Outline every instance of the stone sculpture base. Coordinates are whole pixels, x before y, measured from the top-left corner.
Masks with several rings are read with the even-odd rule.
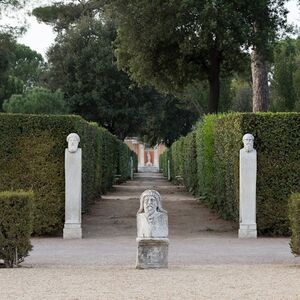
[[[137,238],[138,247],[137,252],[136,269],[160,268],[168,268],[168,254],[169,238]]]
[[[257,238],[257,228],[256,224],[240,224],[239,232],[238,233],[238,237],[241,238]]]
[[[81,239],[82,237],[82,231],[81,224],[69,224],[65,223],[63,231],[63,238],[66,239]]]

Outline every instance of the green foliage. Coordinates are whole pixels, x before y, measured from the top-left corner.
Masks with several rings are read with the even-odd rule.
[[[25,45],[21,44],[16,44],[14,51],[14,58],[12,62],[12,67],[10,73],[10,75],[15,77],[22,81],[23,81],[25,87],[29,87],[36,86],[40,81],[41,75],[45,68],[45,63],[42,55],[37,52],[29,47]]]
[[[22,191],[14,192],[0,192],[0,259],[4,260],[5,267],[12,267],[23,261],[24,259],[32,248],[30,241],[30,237],[32,232],[33,202],[34,196],[32,192],[26,192]]]
[[[172,161],[172,148],[168,148],[161,154],[159,159],[160,171],[162,171],[164,176],[167,177],[168,177],[168,161],[170,161],[170,173],[171,180],[173,180],[175,179],[173,166]]]
[[[52,4],[51,6],[36,7],[32,12],[32,13],[38,20],[54,27],[54,30],[59,32],[67,29],[81,18],[87,16],[91,17],[97,15],[102,5],[101,1],[89,0],[81,1],[74,1],[70,3],[65,4],[61,2]]]
[[[148,89],[143,89],[145,93],[147,92],[147,96],[144,105],[143,110],[145,113],[144,119],[139,129],[139,133],[143,138],[143,140],[153,146],[163,141],[166,146],[170,146],[175,140],[191,131],[193,125],[199,117],[199,115],[191,105],[186,105],[182,100],[171,95],[164,95],[160,94],[154,90],[147,88]]]
[[[9,98],[14,94],[18,95],[23,94],[25,89],[38,85],[41,81],[42,75],[45,70],[45,64],[41,54],[40,54],[26,46],[18,43],[9,35],[4,35],[2,40],[0,40],[0,64],[2,64],[2,70],[0,81],[0,111],[2,111],[2,105],[4,100]]]
[[[281,113],[271,114],[261,114],[255,115],[249,114],[243,115],[242,122],[242,132],[250,132],[254,135],[256,147],[258,154],[258,167],[257,190],[257,222],[260,233],[283,235],[289,234],[289,229],[287,213],[287,207],[288,199],[291,192],[300,190],[300,159],[300,113]]]
[[[196,155],[187,153],[192,144],[189,136],[174,143],[161,160],[164,172],[165,161],[167,156],[171,157],[172,174],[172,180],[183,168],[184,182],[190,190],[192,178],[188,178],[190,174],[195,174],[195,169],[188,171],[189,167],[197,165],[197,181],[192,188],[208,206],[214,209],[224,218],[238,222],[239,208],[239,151],[242,147],[242,138],[245,133],[253,133],[255,140],[255,145],[258,155],[257,202],[257,221],[259,233],[269,235],[288,235],[289,231],[287,207],[288,199],[292,191],[300,190],[300,160],[300,113],[281,113],[243,114],[233,113],[221,115],[206,115],[202,122],[198,124],[195,134],[196,142]]]
[[[64,114],[68,112],[68,109],[65,102],[63,93],[59,90],[52,92],[47,89],[39,87],[35,87],[25,91],[25,93],[21,95],[12,95],[9,100],[5,100],[3,104],[3,109],[5,112],[12,113],[39,114]]]
[[[253,132],[243,128],[242,127],[241,114],[231,114],[227,115],[224,115],[217,119],[214,124],[214,128],[213,159],[213,166],[214,168],[212,176],[213,189],[208,192],[208,199],[213,198],[214,200],[214,207],[220,214],[224,218],[233,220],[238,222],[239,194],[239,151],[241,148],[242,143],[241,143],[243,135],[248,132]]]
[[[167,153],[169,150],[170,149],[166,149],[159,157],[159,165],[160,173],[161,171],[166,178],[168,174],[167,173]]]
[[[179,0],[157,1],[136,0],[129,2],[125,0],[109,0],[110,7],[118,19],[119,29],[116,43],[117,51],[118,65],[129,74],[136,81],[142,84],[150,84],[160,90],[175,91],[182,90],[194,80],[206,80],[209,84],[209,91],[208,112],[216,112],[218,108],[220,81],[220,75],[228,76],[233,71],[238,69],[246,56],[245,51],[241,51],[242,47],[246,49],[253,45],[267,48],[267,44],[274,40],[277,28],[284,27],[286,18],[284,5],[285,1],[264,1],[260,0],[234,1],[189,0],[183,1]]]
[[[246,81],[242,78],[238,77],[233,79],[231,83],[232,101],[231,106],[231,110],[237,112],[252,112],[252,89],[250,81]]]
[[[210,1],[165,1],[160,3],[145,1],[132,1],[129,6],[125,0],[111,1],[120,22],[120,30],[118,31],[117,50],[118,63],[122,69],[130,73],[133,79],[142,84],[150,84],[161,90],[174,91],[180,91],[194,80],[208,80],[211,88],[215,82],[215,88],[219,90],[219,79],[222,65],[224,73],[228,75],[231,71],[240,65],[236,62],[242,60],[244,56],[240,49],[240,36],[244,28],[241,14],[225,1],[216,6]],[[210,97],[215,92],[211,89]],[[212,104],[210,100],[209,109]]]
[[[121,181],[125,181],[130,178],[131,168],[131,163],[129,158],[132,156],[132,152],[125,144],[120,141],[119,141],[117,146],[119,150],[118,160],[118,164],[117,173],[121,175],[120,179]]]
[[[48,56],[50,65],[49,78],[49,84],[52,89],[61,89],[66,96],[66,100],[70,107],[72,113],[78,114],[89,120],[96,122],[123,140],[127,136],[131,134],[135,134],[145,117],[145,112],[143,108],[145,101],[149,101],[143,94],[140,89],[136,87],[124,72],[118,70],[114,62],[114,57],[112,43],[116,35],[116,28],[112,22],[103,23],[102,20],[86,17],[80,19],[76,24],[63,34],[59,35],[54,46],[49,49]]]
[[[6,92],[6,85],[7,81],[8,81],[10,68],[12,59],[13,59],[13,50],[15,46],[15,42],[12,36],[8,34],[6,34],[0,33],[0,71],[1,69],[0,76],[0,112],[1,110],[3,101],[7,95]]]
[[[293,254],[299,256],[300,254],[300,194],[298,193],[294,193],[296,194],[292,194],[289,200],[289,206],[288,204],[289,214],[289,218],[290,226],[292,234],[290,243],[290,247]]]
[[[105,129],[99,127],[95,124],[91,124],[76,116],[65,116],[0,114],[0,141],[0,191],[22,189],[33,189],[35,196],[34,225],[34,232],[40,234],[55,232],[62,230],[64,218],[64,204],[65,200],[64,191],[64,156],[66,145],[66,137],[71,132],[77,132],[81,138],[80,146],[82,150],[82,208],[84,212],[88,210],[89,205],[104,192],[112,186],[114,176],[117,171],[117,163],[119,159],[119,141]],[[131,159],[127,156],[127,162]],[[123,160],[126,159],[123,153]],[[126,173],[128,168],[127,164]]]
[[[202,122],[198,124],[196,131],[196,140],[197,162],[196,161],[193,163],[197,163],[197,170],[198,183],[197,192],[201,195],[203,199],[211,208],[215,208],[215,199],[211,199],[211,200],[207,202],[209,193],[214,189],[214,169],[214,155],[213,151],[214,145],[214,122],[217,116],[213,115],[209,115],[204,118]]]
[[[195,132],[191,132],[191,133],[187,135],[183,141],[184,144],[182,150],[183,148],[183,175],[184,183],[188,190],[189,191],[195,193],[197,188],[197,165],[196,163],[197,159],[196,154],[197,156],[196,149],[196,134]]]
[[[173,177],[180,176],[182,177],[183,176],[184,164],[184,153],[183,148],[184,144],[184,140],[185,139],[181,138],[179,140],[172,144],[172,163],[173,173]]]
[[[87,16],[81,16],[70,28],[59,34],[55,44],[48,52],[50,70],[48,74],[49,87],[53,89],[61,89],[64,93],[72,113],[78,114],[89,120],[95,121],[123,140],[127,135],[137,135],[144,136],[151,144],[155,144],[162,139],[167,143],[172,142],[181,134],[186,134],[190,129],[197,116],[194,111],[180,107],[180,102],[177,98],[160,94],[150,87],[139,88],[130,80],[127,74],[117,68],[114,55],[113,42],[116,37],[116,27],[113,22]],[[178,120],[173,119],[175,114]]]
[[[300,111],[300,64],[299,66],[300,58],[300,39],[299,37],[296,39],[287,39],[279,42],[276,46],[274,50],[274,65],[271,84],[271,111]]]

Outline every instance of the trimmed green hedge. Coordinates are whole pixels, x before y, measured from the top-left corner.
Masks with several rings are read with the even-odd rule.
[[[159,157],[159,162],[160,170],[166,178],[167,176],[168,178],[168,160],[170,160],[170,162],[173,162],[172,157],[172,148],[168,148],[170,149],[166,149]],[[172,180],[176,179],[175,178],[174,173],[173,163],[170,163],[171,179]]]
[[[289,200],[289,218],[291,229],[292,234],[290,244],[291,250],[294,255],[300,255],[300,193],[296,194],[292,194]]]
[[[93,123],[88,123],[78,116],[62,116],[7,114],[0,114],[0,191],[23,189],[32,189],[35,195],[36,203],[34,213],[34,233],[41,234],[61,231],[64,219],[64,151],[67,146],[66,139],[67,135],[72,132],[78,133],[81,139],[79,146],[82,150],[82,211],[87,211],[89,206],[98,197],[112,187],[115,174],[120,171],[123,175],[124,181],[128,170],[128,164],[124,172],[125,160],[129,161],[131,156],[137,156],[133,152],[126,150],[128,147],[107,131]],[[119,159],[123,162],[118,169]]]
[[[0,259],[4,260],[4,265],[7,267],[12,267],[22,262],[32,248],[30,241],[30,237],[32,232],[33,218],[32,212],[33,204],[33,192],[17,191],[19,192],[0,192]]]
[[[257,221],[259,233],[267,235],[286,235],[290,234],[287,204],[291,192],[300,190],[300,113],[268,113],[248,114],[230,113],[232,114],[209,115],[204,117],[193,133],[195,140],[189,136],[182,138],[163,154],[161,160],[163,166],[168,156],[171,160],[172,179],[183,173],[185,183],[188,189],[192,191],[202,199],[204,203],[218,212],[224,218],[238,222],[239,206],[239,150],[243,147],[242,138],[245,133],[253,133],[255,140],[255,145],[258,155],[257,200]]]
[[[193,132],[189,134],[188,134],[184,140],[183,151],[184,151],[183,156],[183,160],[184,164],[183,169],[183,175],[184,183],[187,188],[189,192],[191,192],[195,193],[197,190],[197,164],[195,163],[197,160],[196,138],[196,134],[197,133]]]
[[[184,138],[180,138],[180,139],[173,143],[172,148],[172,160],[173,164],[172,165],[172,169],[171,173],[173,178],[177,176],[183,176],[184,170]]]

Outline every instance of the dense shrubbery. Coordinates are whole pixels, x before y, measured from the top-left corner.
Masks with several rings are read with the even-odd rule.
[[[169,148],[160,155],[159,158],[160,171],[162,172],[164,176],[168,177],[168,161],[172,162],[172,148]],[[170,170],[171,180],[174,180],[175,178],[172,171],[173,169],[173,164],[170,163]]]
[[[292,194],[289,200],[289,218],[292,235],[291,238],[290,245],[292,253],[296,255],[300,255],[300,193],[296,194]]]
[[[165,164],[168,156],[171,161],[172,179],[183,174],[185,183],[189,190],[193,190],[208,206],[216,210],[224,218],[238,222],[239,204],[239,151],[242,147],[242,136],[248,132],[253,134],[255,138],[255,147],[258,153],[257,202],[257,221],[259,233],[271,235],[284,235],[289,234],[289,229],[287,207],[288,199],[292,191],[300,191],[300,113],[280,113],[242,114],[233,113],[222,115],[207,115],[193,133],[195,141],[190,135],[174,143],[171,148],[162,155],[161,160],[165,176]]]
[[[195,132],[193,132],[186,136],[184,140],[183,151],[184,149],[183,160],[183,175],[184,183],[187,188],[190,192],[196,192],[197,188],[197,172],[196,155],[197,155],[196,150],[196,136]]]
[[[131,156],[136,156],[133,152],[129,151],[127,146],[118,140],[106,130],[88,122],[77,116],[53,116],[0,114],[0,191],[22,189],[31,189],[35,192],[34,232],[40,234],[54,232],[62,229],[64,217],[64,150],[67,146],[66,137],[71,132],[77,132],[81,139],[80,146],[83,154],[82,175],[82,208],[85,212],[93,201],[112,186],[114,175],[119,171],[122,175],[124,180],[129,177],[128,162]],[[122,160],[122,164],[117,163]],[[125,161],[127,158],[127,166]]]
[[[17,191],[19,192],[0,192],[0,259],[4,260],[5,267],[12,267],[23,261],[24,259],[32,248],[30,241],[30,237],[32,232],[33,218],[32,212],[33,204],[33,193],[31,192]]]

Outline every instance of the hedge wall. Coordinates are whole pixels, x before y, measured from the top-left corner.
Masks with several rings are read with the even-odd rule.
[[[127,146],[119,141],[105,129],[99,127],[94,123],[88,123],[78,116],[60,116],[9,114],[0,114],[0,191],[21,189],[26,190],[31,189],[35,192],[36,201],[34,215],[34,232],[38,234],[55,232],[62,229],[64,217],[64,150],[67,146],[66,138],[69,133],[74,132],[79,134],[81,141],[79,145],[82,149],[82,207],[85,212],[93,201],[112,186],[114,175],[120,171],[125,179],[128,166],[124,172],[125,160],[129,161],[130,157],[136,155],[127,149]],[[123,163],[118,167],[120,155]]]
[[[300,256],[300,193],[296,194],[297,193],[293,194],[292,194],[289,200],[289,218],[291,229],[291,234],[292,232],[290,243],[291,252],[296,256]]]
[[[4,265],[7,267],[12,267],[22,262],[32,248],[30,241],[30,237],[32,232],[33,218],[33,206],[34,196],[32,192],[16,191],[18,192],[0,192],[0,259],[4,260]]]
[[[287,206],[289,196],[293,191],[300,191],[300,113],[273,113],[243,114],[233,113],[231,114],[208,115],[198,125],[196,130],[192,133],[194,137],[189,136],[182,138],[163,154],[162,164],[167,157],[171,158],[172,174],[172,180],[178,175],[184,175],[184,181],[189,190],[193,191],[210,207],[214,209],[224,218],[238,222],[239,204],[239,150],[243,147],[242,140],[243,135],[248,132],[253,134],[255,139],[255,145],[258,155],[257,200],[257,221],[259,233],[269,235],[289,235],[288,211]]]
[[[187,188],[189,192],[194,192],[194,194],[197,190],[197,164],[195,163],[197,160],[196,138],[196,132],[191,132],[193,133],[188,134],[184,140],[183,151],[184,149],[183,158],[184,165],[183,170],[183,175],[184,183]]]

